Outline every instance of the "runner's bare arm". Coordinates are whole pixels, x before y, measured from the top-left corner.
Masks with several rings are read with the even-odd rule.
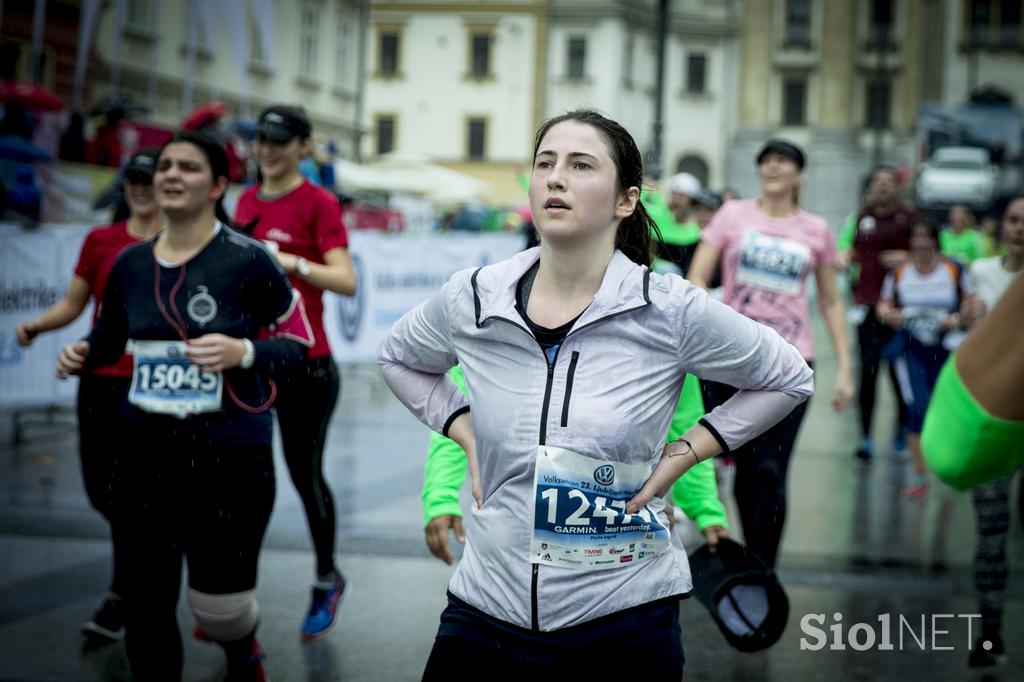
[[[688,271],[685,276],[692,284],[704,289],[708,287],[720,258],[720,250],[703,241],[698,245]]]
[[[36,336],[42,333],[65,327],[79,317],[86,307],[89,299],[89,283],[83,278],[75,274],[64,296],[39,317],[34,320],[27,320],[20,323],[16,329],[16,337],[19,344],[24,347],[30,346]]]
[[[324,264],[307,261],[309,265],[309,275],[297,274],[298,256],[282,252],[274,253],[277,259],[286,271],[299,277],[322,289],[348,296],[352,295],[356,292],[358,284],[357,277],[351,257],[347,249],[339,247],[328,250],[323,254]]]
[[[978,402],[995,417],[1015,421],[1024,420],[1024,345],[1020,341],[1020,319],[1024,309],[1024,277],[1017,277],[989,314],[982,319],[959,348],[955,357],[956,366],[965,386]]]
[[[687,430],[681,438],[666,445],[663,449],[661,458],[651,475],[638,493],[627,505],[627,513],[634,513],[645,506],[655,497],[663,497],[677,480],[700,461],[704,461],[721,453],[722,449],[718,441],[705,426],[698,423]]]
[[[462,447],[467,456],[473,496],[479,509],[483,504],[478,461],[476,450],[476,440],[471,417],[469,412],[464,412],[454,419],[449,428],[447,436]]]
[[[830,265],[821,265],[815,271],[818,288],[819,306],[825,319],[828,333],[837,358],[837,373],[832,402],[833,409],[838,412],[846,408],[854,396],[854,386],[849,346],[847,334],[845,306],[839,293],[837,282],[838,276],[837,267]]]

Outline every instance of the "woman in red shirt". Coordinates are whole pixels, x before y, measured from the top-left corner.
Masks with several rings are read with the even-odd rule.
[[[152,183],[158,150],[144,149],[135,154],[124,170],[123,193],[130,212],[128,220],[92,229],[84,241],[72,280],[64,297],[36,319],[23,321],[17,326],[16,337],[20,346],[29,347],[38,335],[67,326],[78,318],[92,298],[94,324],[106,289],[107,280],[116,258],[123,249],[139,240],[150,238],[164,227],[164,218],[155,199]],[[91,505],[110,522],[114,463],[122,440],[116,421],[119,409],[128,393],[132,371],[131,357],[124,355],[116,364],[81,375],[77,403],[81,465],[85,488]],[[121,551],[115,543],[113,555],[113,574],[109,593],[98,611],[80,627],[94,643],[119,640],[123,635],[123,620],[120,598],[123,576]]]
[[[340,391],[340,379],[324,329],[322,294],[325,289],[347,296],[356,292],[357,277],[347,249],[348,243],[340,206],[333,195],[305,179],[299,172],[299,160],[310,152],[312,127],[302,107],[273,106],[260,113],[256,153],[263,181],[242,193],[234,221],[253,236],[266,242],[290,277],[293,287],[300,293],[314,334],[314,344],[304,365],[274,377],[280,389],[275,404],[287,464],[293,482],[303,502],[315,550],[317,579],[312,591],[312,601],[301,631],[306,641],[326,635],[334,624],[337,608],[344,594],[345,582],[334,562],[336,516],[332,495],[322,473],[322,460],[328,426]]]

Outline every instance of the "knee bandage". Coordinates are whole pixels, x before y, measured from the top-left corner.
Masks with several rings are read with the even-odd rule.
[[[243,638],[255,629],[259,618],[259,608],[252,590],[229,594],[210,594],[189,589],[189,604],[198,624],[202,630],[215,639],[221,641],[234,641]]]

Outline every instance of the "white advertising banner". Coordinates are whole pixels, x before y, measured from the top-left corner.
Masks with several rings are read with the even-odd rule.
[[[522,236],[506,234],[395,235],[370,232],[350,232],[350,249],[360,281],[358,295],[349,298],[325,293],[325,326],[338,363],[374,362],[380,341],[399,317],[438,291],[453,273],[465,268],[485,265],[510,257],[524,246]],[[15,340],[15,328],[20,321],[38,317],[66,293],[88,226],[44,225],[29,231],[17,225],[0,223],[0,408],[72,403],[77,386],[77,380],[59,381],[54,378],[55,361],[61,345],[86,336],[91,318],[90,307],[69,327],[39,336],[30,348],[22,349]]]
[[[34,230],[26,230],[17,225],[0,223],[0,407],[15,407],[71,403],[77,388],[77,380],[59,381],[53,376],[57,355],[62,345],[80,338],[88,333],[92,308],[87,309],[76,322],[63,329],[39,336],[29,348],[22,348],[16,343],[15,328],[19,322],[37,317],[62,298],[70,282],[82,242],[88,230],[83,226],[42,226]]]
[[[327,293],[324,298],[324,323],[335,358],[340,363],[376,361],[378,345],[394,323],[405,313],[437,292],[452,274],[462,269],[482,266],[508,258],[523,248],[526,239],[520,235],[495,233],[461,235],[457,234],[391,235],[368,232],[350,233],[350,250],[359,279],[358,293],[350,298]]]

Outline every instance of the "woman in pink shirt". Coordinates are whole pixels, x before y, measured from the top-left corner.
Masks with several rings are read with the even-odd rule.
[[[832,400],[833,409],[840,412],[850,403],[854,388],[846,333],[844,305],[837,289],[838,255],[835,240],[824,219],[801,209],[798,200],[805,154],[795,145],[781,140],[770,140],[757,156],[757,169],[762,188],[761,198],[729,201],[717,212],[704,232],[687,276],[693,284],[706,288],[717,266],[722,268],[724,302],[753,320],[769,326],[799,350],[811,367],[815,359],[807,293],[807,277],[815,274],[819,303],[837,359],[838,369]],[[735,496],[747,545],[771,566],[775,565],[786,512],[786,479],[789,459],[807,406],[802,404],[777,425],[736,452]],[[725,401],[736,389],[720,384],[704,382],[706,406],[709,410]]]

